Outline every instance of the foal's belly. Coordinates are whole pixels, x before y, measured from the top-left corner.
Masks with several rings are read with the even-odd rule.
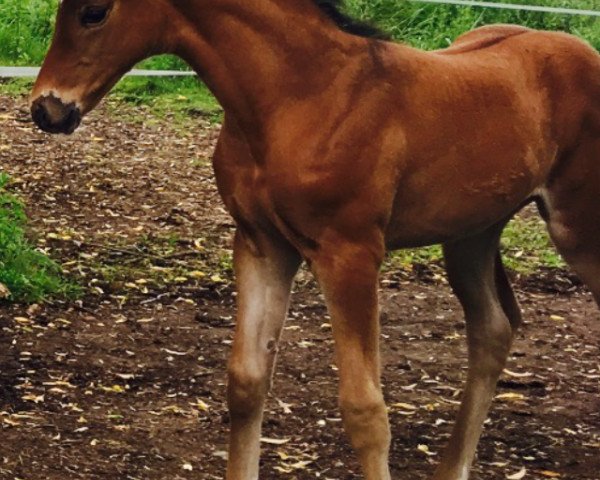
[[[528,153],[519,155],[508,147],[503,151],[491,150],[475,157],[452,155],[417,167],[407,168],[408,172],[400,178],[386,235],[386,243],[389,249],[415,247],[447,242],[475,234],[511,216],[530,198],[535,189],[543,182],[552,162],[552,156],[528,149],[518,149]]]
[[[389,250],[420,247],[445,243],[474,235],[499,222],[511,216],[526,202],[529,195],[525,194],[503,208],[474,200],[462,205],[432,210],[426,206],[408,209],[394,215],[386,232],[386,245]]]

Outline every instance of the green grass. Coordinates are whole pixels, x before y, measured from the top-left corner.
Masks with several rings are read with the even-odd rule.
[[[459,34],[483,25],[495,23],[513,23],[540,29],[564,31],[575,34],[585,39],[600,50],[600,21],[599,17],[561,15],[544,13],[445,5],[425,4],[403,0],[347,0],[348,11],[358,17],[367,19],[379,25],[396,39],[424,49],[446,48]],[[503,0],[497,3],[510,3],[598,10],[598,0]]]
[[[117,85],[112,95],[115,99],[136,105],[147,105],[155,115],[161,118],[169,116],[179,123],[183,122],[192,117],[204,117],[218,122],[222,116],[222,109],[206,86],[193,77],[176,79],[140,77],[131,77],[123,80]]]
[[[457,6],[425,4],[403,0],[346,0],[348,11],[356,16],[370,20],[380,25],[397,39],[428,49],[445,47],[458,35],[477,26],[493,23],[515,23],[541,29],[560,30],[576,34],[589,41],[600,50],[600,22],[597,17],[560,15],[544,13]],[[25,65],[41,63],[51,38],[58,0],[2,0],[0,11],[0,64]],[[598,0],[494,0],[504,3],[513,3],[598,10]],[[143,62],[146,68],[177,69],[186,68],[180,60],[170,56],[162,56]]]
[[[52,33],[56,8],[58,0],[1,0],[0,9],[0,64],[7,65],[26,65],[38,63],[44,56]]]
[[[0,172],[0,283],[4,288],[0,288],[3,293],[7,288],[10,295],[7,299],[14,301],[34,302],[45,298],[59,296],[71,296],[77,292],[77,288],[64,279],[59,266],[45,255],[37,250],[28,242],[24,231],[26,220],[23,203],[13,194],[7,191],[7,187],[9,180],[7,175]]]
[[[526,215],[528,216],[517,216],[508,224],[503,233],[501,243],[501,250],[504,263],[508,268],[518,273],[527,275],[535,273],[542,266],[552,268],[565,268],[566,265],[553,245],[547,232],[545,224],[540,217]],[[430,247],[415,249],[402,250],[391,253],[387,261],[386,268],[391,269],[397,268],[409,271],[413,269],[414,265],[423,264],[441,264],[444,260],[441,246],[435,245]]]
[[[566,264],[561,258],[548,235],[545,222],[537,216],[523,218],[517,217],[507,225],[502,237],[502,252],[505,265],[515,271],[526,274],[534,273],[541,266],[556,268],[566,268]]]

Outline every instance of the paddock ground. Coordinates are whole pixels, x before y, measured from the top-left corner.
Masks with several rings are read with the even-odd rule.
[[[32,238],[55,257],[87,290],[80,300],[30,306],[0,306],[0,480],[141,479],[223,479],[228,419],[225,404],[225,361],[231,345],[235,307],[230,268],[232,222],[220,206],[208,159],[219,129],[199,116],[183,124],[175,118],[157,118],[144,109],[108,104],[85,120],[83,128],[70,138],[54,138],[33,131],[24,98],[0,98],[0,163],[27,202]],[[481,480],[511,478],[600,480],[600,317],[589,294],[564,272],[556,270],[514,279],[526,321],[516,341],[481,443],[473,478]],[[428,479],[449,434],[466,371],[465,338],[462,314],[439,268],[417,265],[411,270],[387,269],[382,278],[382,325],[385,395],[389,405],[393,437],[391,461],[394,479]],[[309,273],[301,273],[283,338],[273,393],[268,400],[261,471],[263,479],[359,479],[358,466],[344,437],[335,400],[336,376],[327,313]]]

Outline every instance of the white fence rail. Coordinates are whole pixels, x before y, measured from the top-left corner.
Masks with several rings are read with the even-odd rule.
[[[530,5],[516,4],[492,2],[488,1],[470,0],[409,0],[413,2],[440,4],[445,4],[475,7],[515,10],[540,12],[571,15],[600,16],[600,11],[596,10],[577,9],[571,8],[555,7],[536,5]]]
[[[21,78],[36,77],[41,69],[38,67],[0,67],[0,78]],[[127,76],[140,76],[171,77],[192,76],[196,75],[195,72],[190,71],[160,70],[142,70],[134,69],[127,74]]]

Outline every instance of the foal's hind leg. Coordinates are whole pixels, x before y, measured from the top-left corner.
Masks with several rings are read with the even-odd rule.
[[[551,236],[560,253],[594,295],[596,301],[600,306],[600,138],[581,142],[577,150],[564,160],[548,186],[544,198],[548,225]]]
[[[466,316],[469,357],[469,370],[467,382],[459,412],[449,444],[434,476],[434,480],[466,480],[486,416],[493,397],[498,378],[504,367],[514,333],[520,322],[520,312],[501,263],[497,249],[504,222],[479,235],[450,244],[445,245],[445,256],[450,283],[462,305]]]

